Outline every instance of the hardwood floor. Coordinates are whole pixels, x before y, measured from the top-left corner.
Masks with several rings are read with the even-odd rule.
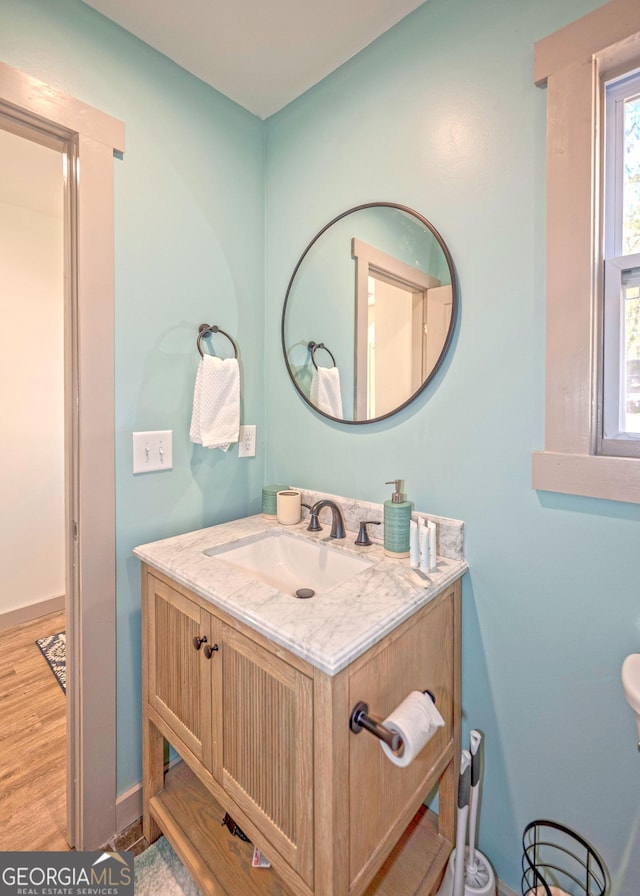
[[[66,698],[35,642],[38,638],[65,630],[64,613],[56,613],[0,632],[0,851],[69,850],[66,838]]]

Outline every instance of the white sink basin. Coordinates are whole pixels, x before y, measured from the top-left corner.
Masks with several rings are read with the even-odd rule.
[[[243,570],[259,580],[283,592],[302,597],[313,596],[304,592],[310,590],[315,593],[326,592],[371,565],[371,561],[326,543],[294,535],[285,531],[275,530],[248,537],[230,545],[207,549],[204,553]],[[302,588],[304,593],[295,595]]]

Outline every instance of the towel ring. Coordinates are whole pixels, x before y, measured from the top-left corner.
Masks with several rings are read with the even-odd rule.
[[[334,356],[330,350],[322,343],[318,343],[311,341],[308,344],[308,348],[311,353],[311,359],[314,366],[317,371],[318,367],[315,358],[315,352],[317,349],[321,349],[327,352],[331,358],[334,367],[336,367],[336,364]]]
[[[236,343],[230,335],[216,325],[209,325],[203,322],[199,327],[197,341],[197,349],[202,359],[204,356],[201,345],[201,338],[209,338],[212,334],[219,333],[225,336],[232,344],[234,351],[234,355],[237,360],[238,356],[238,349]]]

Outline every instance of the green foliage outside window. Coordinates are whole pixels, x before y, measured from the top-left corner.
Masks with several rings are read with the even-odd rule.
[[[640,95],[626,100],[624,123],[625,134],[624,145],[623,236],[623,254],[630,254],[640,252]]]

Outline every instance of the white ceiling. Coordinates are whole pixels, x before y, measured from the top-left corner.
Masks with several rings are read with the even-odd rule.
[[[90,6],[259,117],[267,118],[318,82],[427,0],[178,0],[83,0]]]

